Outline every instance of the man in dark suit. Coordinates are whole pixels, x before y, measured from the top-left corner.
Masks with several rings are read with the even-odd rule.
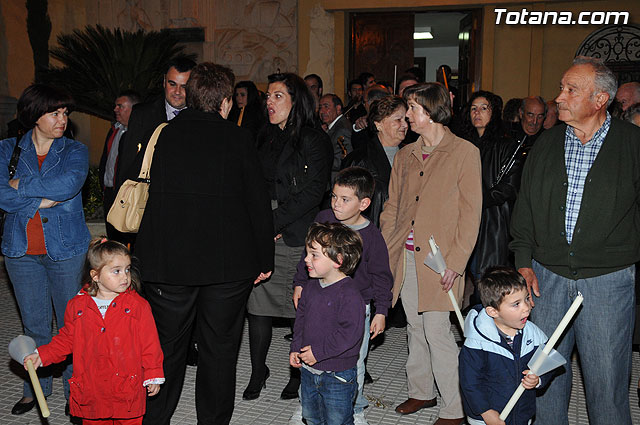
[[[348,120],[353,124],[359,118],[366,115],[367,111],[363,103],[363,98],[364,90],[361,81],[356,79],[357,80],[351,80],[348,85],[348,89],[349,101],[348,105],[344,108],[346,112],[344,113]]]
[[[343,105],[341,100],[336,94],[326,94],[320,98],[319,109],[319,116],[321,121],[326,128],[327,133],[330,138],[334,153],[334,158],[332,168],[332,180],[340,169],[342,159],[349,153],[353,151],[351,140],[352,130],[351,123],[342,114]]]
[[[114,108],[115,120],[107,134],[99,166],[99,181],[103,190],[103,205],[107,236],[111,239],[126,243],[127,239],[125,235],[118,231],[109,223],[106,220],[107,215],[115,199],[117,193],[115,190],[115,180],[118,163],[118,156],[119,146],[128,128],[132,107],[140,102],[140,97],[138,93],[132,90],[128,90],[120,93],[116,99]]]
[[[186,94],[185,89],[191,70],[195,66],[195,62],[190,59],[181,57],[174,60],[169,63],[163,82],[164,96],[153,101],[136,105],[132,111],[126,136],[120,143],[118,154],[118,165],[115,188],[116,192],[125,180],[138,178],[139,173],[147,143],[153,132],[158,125],[172,119],[182,110],[186,107]]]

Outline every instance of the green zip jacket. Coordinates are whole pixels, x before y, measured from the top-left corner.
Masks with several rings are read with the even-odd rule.
[[[516,268],[531,267],[532,258],[554,273],[569,279],[579,279],[603,275],[632,265],[640,259],[640,128],[612,117],[610,129],[584,183],[584,192],[571,245],[567,242],[565,232],[565,210],[568,182],[564,154],[565,125],[560,125],[546,131],[537,140],[524,167],[520,191],[514,210],[511,223],[512,241],[509,246],[515,254]]]

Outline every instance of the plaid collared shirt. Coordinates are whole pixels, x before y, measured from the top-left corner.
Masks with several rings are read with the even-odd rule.
[[[611,117],[608,112],[604,123],[595,133],[591,140],[583,145],[580,140],[574,133],[573,127],[567,126],[565,134],[565,161],[568,180],[567,194],[565,210],[565,229],[567,242],[571,244],[575,226],[578,218],[584,189],[584,184],[587,176],[596,158],[610,127]]]

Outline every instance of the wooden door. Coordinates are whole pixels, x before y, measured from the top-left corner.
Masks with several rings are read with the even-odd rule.
[[[375,75],[377,81],[386,81],[390,83],[394,83],[394,67],[397,67],[397,77],[401,76],[405,71],[413,66],[414,47],[413,43],[414,21],[414,12],[404,12],[402,13],[355,13],[351,15],[350,60],[350,79],[356,78],[361,72],[370,72]]]
[[[459,44],[458,87],[461,106],[466,104],[472,92],[479,89],[481,72],[480,64],[481,56],[481,26],[482,10],[480,9],[469,12],[467,16],[460,21]]]

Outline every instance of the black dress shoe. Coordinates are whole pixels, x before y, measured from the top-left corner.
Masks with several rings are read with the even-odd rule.
[[[364,383],[365,384],[373,384],[373,379],[367,370],[365,370]]]
[[[252,384],[251,380],[247,387],[244,391],[242,396],[244,400],[252,400],[257,399],[260,395],[262,389],[266,387],[266,381],[270,375],[270,371],[268,367],[266,367],[266,371],[263,379],[256,385]]]
[[[32,410],[36,403],[35,397],[32,401],[28,402],[23,402],[21,398],[13,407],[11,411],[12,415],[21,415],[31,410]]]
[[[282,390],[280,398],[284,400],[288,400],[298,398],[298,391],[300,384],[300,378],[291,377],[289,381],[283,390]]]
[[[65,405],[65,414],[66,416],[70,416],[70,408],[68,400]]]

